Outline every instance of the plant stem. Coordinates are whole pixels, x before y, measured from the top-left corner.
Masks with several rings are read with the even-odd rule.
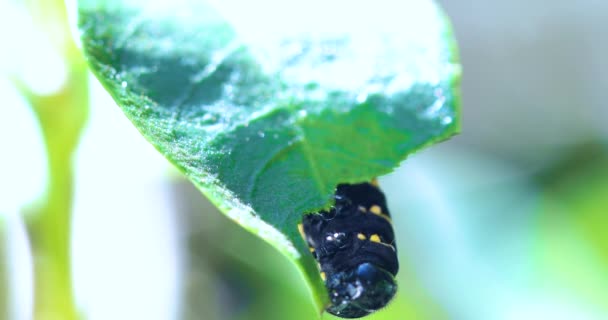
[[[54,24],[59,27],[61,35],[50,35],[58,38],[55,44],[65,59],[68,76],[62,89],[51,95],[41,96],[28,90],[21,82],[17,85],[28,99],[40,123],[48,157],[48,184],[44,198],[27,211],[26,222],[28,234],[30,239],[34,264],[35,303],[34,318],[42,320],[55,319],[69,320],[78,319],[78,314],[74,302],[72,289],[70,249],[71,215],[73,196],[73,163],[72,159],[88,114],[88,74],[86,66],[79,52],[70,39],[63,3],[50,0],[29,3],[33,16],[43,15],[45,27]],[[45,16],[44,8],[48,9]]]
[[[71,65],[68,82],[60,92],[51,96],[38,96],[31,94],[27,95],[40,122],[48,156],[48,181],[47,192],[43,200],[27,214],[27,228],[31,243],[34,265],[35,301],[34,319],[61,319],[66,320],[77,319],[77,314],[73,299],[71,277],[70,240],[72,203],[73,199],[73,155],[88,112],[88,90],[87,83],[88,75],[84,65],[77,66]]]
[[[54,94],[42,96],[30,91],[23,83],[16,81],[18,86],[31,105],[40,123],[47,153],[48,175],[48,183],[45,196],[27,211],[26,224],[31,246],[34,265],[34,319],[41,320],[74,320],[79,318],[73,295],[71,275],[70,241],[73,192],[73,156],[88,114],[88,70],[80,53],[72,41],[65,6],[62,0],[27,0],[26,3],[33,19],[41,30],[47,31],[48,37],[65,60],[67,79],[62,88]]]

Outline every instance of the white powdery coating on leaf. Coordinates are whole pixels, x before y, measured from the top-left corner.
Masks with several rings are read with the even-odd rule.
[[[267,0],[248,2],[230,0],[226,1],[210,1],[229,21],[268,74],[280,74],[287,83],[306,85],[313,82],[326,89],[371,93],[391,94],[409,89],[415,83],[437,84],[444,75],[442,60],[443,47],[439,43],[444,27],[438,8],[431,0],[380,0],[372,2],[355,2],[343,0],[328,1],[322,0],[299,1]],[[258,8],[269,8],[262,12]]]

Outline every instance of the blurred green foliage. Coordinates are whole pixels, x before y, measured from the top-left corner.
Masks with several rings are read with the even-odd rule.
[[[539,266],[538,282],[554,287],[568,297],[596,307],[608,316],[608,150],[604,144],[584,144],[565,154],[559,163],[540,176],[540,180],[544,185],[544,192],[540,206],[538,225],[537,257]]]
[[[581,53],[585,47],[568,44],[565,32],[551,33],[551,39],[570,51],[546,47],[507,47],[514,38],[529,41],[525,36],[542,34],[542,29],[522,31],[516,28],[511,38],[500,34],[500,24],[509,24],[504,30],[513,30],[515,21],[524,24],[537,21],[528,15],[556,16],[562,22],[564,15],[555,15],[556,6],[526,3],[525,10],[512,10],[512,19],[488,15],[497,4],[472,11],[460,1],[448,2],[451,8],[483,14],[492,28],[480,24],[480,19],[467,19],[460,23],[468,79],[466,129],[463,136],[411,158],[402,167],[382,181],[395,222],[400,254],[399,295],[387,308],[373,315],[368,319],[458,319],[509,320],[514,319],[605,320],[608,316],[608,153],[607,135],[587,130],[583,139],[569,125],[587,129],[593,125],[582,120],[588,105],[581,97],[596,95],[603,106],[605,91],[596,77],[602,70],[589,66],[585,58],[571,59],[577,76],[552,76],[552,70],[570,70],[545,53],[551,52],[562,58]],[[183,220],[181,232],[185,235],[185,272],[179,285],[182,291],[177,319],[314,319],[318,315],[294,265],[265,242],[245,231],[222,215],[187,182],[171,180],[176,217]],[[64,223],[73,199],[68,197],[71,157],[87,114],[84,108],[73,113],[52,107],[64,104],[75,108],[88,94],[86,72],[82,69],[71,76],[62,92],[43,97],[22,91],[36,109],[43,125],[50,152],[50,185],[60,186],[61,201],[50,193],[34,205],[50,208],[46,245],[61,243],[60,256],[65,270],[50,275],[68,283],[66,223],[55,224],[58,214]],[[13,279],[3,236],[4,226],[0,224],[0,319],[7,318],[7,278]],[[129,284],[100,263],[98,273],[114,285],[113,295]],[[39,8],[33,0],[29,5],[42,25],[58,11]],[[95,169],[114,175],[118,168],[108,168],[103,154],[96,153]],[[155,223],[153,216],[129,227],[136,239],[142,230]],[[546,66],[540,73],[520,61],[529,51],[540,57],[527,62]],[[66,60],[79,68],[84,68],[77,49],[70,47]],[[47,28],[54,44],[69,38],[63,29]],[[116,202],[116,211],[126,204],[106,196],[108,190],[100,187],[97,191],[99,201]],[[603,129],[606,115],[596,111],[588,113]],[[129,175],[117,175],[110,188],[118,189]],[[105,235],[114,237],[113,228],[123,222],[118,219],[110,223]],[[97,118],[105,128],[115,128],[117,121]],[[46,291],[51,300],[62,299],[60,291]],[[562,91],[553,86],[557,78],[566,85]],[[10,137],[22,137],[18,123]],[[147,287],[142,286],[140,295],[132,299],[145,299]],[[128,263],[137,263],[140,252],[134,252]],[[93,319],[99,310],[82,310]],[[602,42],[596,39],[580,38],[589,44]],[[121,309],[116,308],[114,318],[122,320]],[[530,93],[543,101],[527,101]],[[531,80],[521,72],[530,68]],[[14,168],[16,173],[26,172],[29,168]],[[505,2],[499,5],[507,7],[516,2]],[[602,50],[588,50],[594,54],[602,54]],[[586,8],[583,3],[576,3],[577,8]],[[567,18],[578,16],[573,10]],[[558,142],[568,138],[567,146]],[[2,194],[0,201],[12,196]],[[539,11],[530,10],[536,6],[542,6]],[[146,199],[155,205],[157,199]],[[323,319],[336,319],[325,314]]]

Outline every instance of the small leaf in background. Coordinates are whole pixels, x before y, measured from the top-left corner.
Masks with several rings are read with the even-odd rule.
[[[228,216],[277,247],[307,274],[319,306],[323,304],[324,289],[308,251],[295,228],[303,214],[328,206],[335,187],[339,183],[364,181],[391,172],[406,156],[423,147],[445,139],[459,130],[458,80],[460,71],[450,28],[442,13],[433,2],[426,0],[368,2],[364,3],[311,1],[180,1],[169,4],[163,1],[116,1],[80,0],[79,5],[79,22],[85,54],[95,74],[141,133]]]
[[[604,318],[608,311],[608,279],[605,274],[608,267],[608,236],[606,227],[608,223],[608,203],[605,198],[608,193],[608,154],[602,144],[590,144],[578,147],[553,168],[546,173],[542,180],[547,186],[540,208],[541,212],[538,228],[538,243],[535,257],[540,272],[535,279],[545,287],[560,293],[568,299],[585,305],[587,309],[596,309]]]

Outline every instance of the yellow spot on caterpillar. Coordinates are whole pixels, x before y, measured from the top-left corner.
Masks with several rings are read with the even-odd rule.
[[[366,240],[366,236],[364,234],[360,233],[358,233],[357,236],[358,239],[362,240]]]
[[[383,214],[382,213],[381,207],[377,205],[374,205],[370,207],[370,211],[375,214],[379,215]]]
[[[383,218],[392,224],[392,222],[389,216],[383,213],[381,207],[378,205],[373,205],[369,208],[372,213],[377,215]]]
[[[309,247],[309,251],[312,253],[316,252],[315,251],[315,248],[311,247]]]
[[[381,243],[381,240],[378,234],[373,234],[372,236],[371,234],[370,241],[378,243]]]
[[[306,238],[304,231],[303,224],[299,223],[301,224],[298,224],[298,230],[302,237],[305,238]]]
[[[379,184],[377,179],[375,178],[371,180],[370,184],[371,184],[376,187],[379,187]]]
[[[320,275],[323,281],[326,281],[326,273],[325,272],[321,272]]]

